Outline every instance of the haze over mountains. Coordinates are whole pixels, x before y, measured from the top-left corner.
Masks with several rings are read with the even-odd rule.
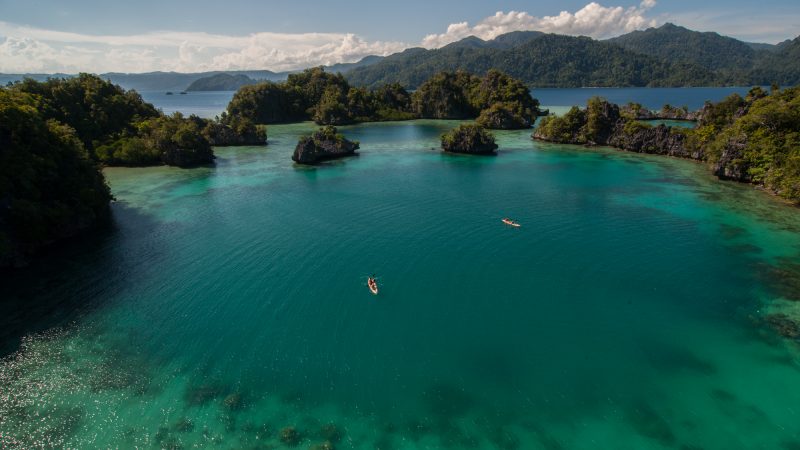
[[[372,87],[397,81],[409,88],[414,88],[435,73],[444,70],[461,70],[481,74],[492,68],[500,69],[534,87],[676,86],[743,85],[800,84],[800,37],[777,44],[749,43],[710,32],[698,32],[668,23],[660,27],[634,32],[606,40],[550,34],[534,31],[514,31],[487,41],[471,36],[437,49],[411,48],[385,57],[369,56],[357,62],[332,65],[325,69],[331,72],[342,72],[353,85]],[[100,75],[128,89],[145,90],[184,90],[192,86],[192,90],[234,90],[249,82],[285,80],[290,72],[274,72],[266,70],[222,71],[196,73],[154,72],[137,74],[107,73]],[[0,83],[21,79],[24,75],[0,75]],[[52,76],[68,76],[64,74],[31,74],[25,76],[40,80]]]
[[[249,80],[253,83],[261,81],[284,81],[291,72],[275,72],[267,70],[250,70],[246,71],[219,71],[190,73],[168,72],[120,73],[112,72],[99,74],[103,79],[108,79],[126,89],[133,89],[140,91],[227,90],[236,90]],[[53,74],[0,74],[0,85],[20,80],[25,77],[41,81],[51,78],[61,78],[73,76],[74,74],[57,73]],[[337,64],[325,67],[327,71],[345,73],[355,68],[375,63],[381,60],[381,56],[368,56],[357,62]]]

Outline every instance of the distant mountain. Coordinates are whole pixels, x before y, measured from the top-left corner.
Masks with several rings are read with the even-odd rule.
[[[265,70],[254,70],[252,71],[221,71],[194,73],[162,72],[134,73],[115,73],[115,72],[99,74],[101,78],[109,80],[113,83],[119,85],[125,89],[134,89],[138,91],[181,91],[197,80],[223,73],[235,76],[243,75],[257,81],[264,80],[281,81],[286,79],[288,72],[277,73]],[[0,74],[0,82],[4,84],[20,80],[26,77],[41,81],[51,78],[70,78],[76,74],[60,74]]]
[[[633,52],[652,56],[670,61],[686,61],[714,71],[724,72],[733,82],[746,79],[747,73],[752,67],[756,58],[756,50],[750,45],[738,40],[711,32],[698,32],[668,23],[656,28],[652,28],[642,31],[636,31],[608,40],[613,43]]]
[[[545,34],[534,31],[508,33],[488,41],[472,36],[433,50],[415,48],[391,55],[372,65],[355,69],[346,75],[353,84],[373,87],[389,82],[399,82],[412,89],[436,72],[444,70],[461,70],[481,74],[490,68],[497,68],[533,86],[544,87],[655,86],[686,86],[772,84],[791,85],[800,83],[800,59],[797,55],[798,39],[774,45],[744,42],[715,33],[694,31],[669,23],[660,27],[629,33],[609,40],[599,41],[590,38]]]
[[[155,90],[174,91],[182,91],[197,80],[224,73],[232,76],[243,75],[254,80],[267,80],[278,81],[286,79],[286,73],[277,73],[265,70],[255,70],[253,71],[219,71],[195,73],[161,72],[139,73],[107,73],[99,75],[104,79],[108,79],[126,89],[134,89],[138,91],[151,91]]]
[[[241,76],[247,77],[253,81],[285,81],[289,74],[300,71],[273,72],[266,70],[241,70],[239,71],[217,71],[194,73],[164,72],[130,73],[118,73],[114,72],[99,74],[101,78],[106,79],[126,89],[134,89],[138,91],[180,91],[185,90],[196,81],[223,74],[232,77],[237,77],[237,80],[244,81]],[[366,57],[355,63],[343,63],[325,67],[326,71],[346,73],[356,68],[369,66],[381,61],[384,57],[372,55]],[[41,81],[51,78],[69,78],[75,76],[75,74],[56,73],[58,74],[0,74],[0,85],[21,80],[26,77]],[[217,78],[217,82],[225,83],[230,78]],[[239,86],[224,90],[237,90]],[[232,81],[230,86],[236,85]]]
[[[534,39],[544,36],[546,34],[538,31],[514,31],[496,37],[492,40],[487,42],[488,45],[493,48],[504,49],[508,49],[529,42]]]
[[[354,69],[345,76],[354,84],[373,87],[389,82],[398,82],[410,88],[414,88],[437,72],[445,70],[463,70],[481,75],[491,68],[497,68],[533,86],[548,87],[615,86],[673,86],[706,85],[715,82],[712,71],[691,63],[667,61],[627,50],[613,43],[597,41],[587,37],[576,37],[532,32],[534,33],[503,35],[488,42],[472,37],[435,50],[413,48],[388,56],[371,66]]]
[[[475,36],[470,36],[442,47],[441,49],[453,50],[454,49],[465,49],[469,48],[474,49],[481,48],[504,49],[509,49],[545,35],[545,33],[534,31],[515,31],[498,36],[491,40],[486,41]]]
[[[325,71],[332,73],[340,73],[344,74],[356,68],[361,67],[365,67],[376,63],[383,59],[383,56],[371,55],[365,57],[358,61],[353,63],[342,63],[336,64],[329,66],[325,66]]]
[[[790,86],[800,83],[800,36],[792,40],[783,42],[777,45],[775,50],[762,53],[750,75],[754,84],[768,85],[774,83],[783,86]]]
[[[227,73],[221,73],[211,76],[198,79],[191,83],[185,90],[188,91],[235,91],[245,85],[256,84],[255,80],[243,74],[232,75]]]
[[[487,42],[475,36],[469,36],[458,41],[450,43],[441,48],[450,50],[457,49],[462,49],[487,48]]]
[[[0,74],[0,85],[6,86],[9,83],[13,83],[20,80],[24,78],[29,78],[33,79],[37,81],[45,81],[49,78],[68,78],[72,76],[67,74],[59,73],[52,74],[30,73],[24,74]]]
[[[800,83],[800,56],[798,39],[784,41],[776,45],[744,42],[712,32],[698,32],[668,23],[658,28],[652,28],[642,31],[636,31],[608,40],[636,53],[655,56],[673,62],[688,61],[713,71],[719,84],[771,84],[792,85]]]
[[[745,44],[752,48],[753,50],[760,51],[765,50],[769,51],[773,51],[777,49],[777,45],[774,44],[762,43],[745,42]]]
[[[486,40],[471,36],[437,49],[411,48],[385,57],[369,55],[357,62],[336,64],[324,68],[329,72],[345,74],[353,85],[373,87],[390,82],[398,82],[409,88],[414,88],[437,72],[459,70],[482,74],[491,68],[497,68],[536,87],[667,86],[766,85],[777,83],[784,86],[800,84],[800,38],[785,41],[775,45],[744,42],[712,32],[698,32],[669,23],[659,27],[629,33],[612,39],[600,41],[589,38],[547,34],[536,31],[515,31]],[[253,80],[284,81],[292,72],[259,71],[220,71],[197,73],[155,72],[134,74],[108,73],[99,75],[127,89],[177,91],[185,89],[197,80],[223,74],[233,77],[245,76]],[[58,74],[0,75],[0,84],[18,80],[26,76],[41,80],[51,77],[68,77],[72,75]]]

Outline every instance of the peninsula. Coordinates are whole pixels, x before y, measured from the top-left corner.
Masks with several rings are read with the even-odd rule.
[[[718,103],[707,102],[701,110],[691,116],[697,120],[697,127],[693,129],[660,125],[654,127],[637,120],[640,115],[638,106],[622,108],[597,97],[590,99],[585,109],[574,107],[562,117],[550,116],[543,119],[532,135],[534,139],[563,143],[586,145],[604,145],[635,152],[661,154],[706,162],[718,178],[755,184],[794,203],[800,203],[800,86],[767,92],[756,86],[744,97],[735,94]]]

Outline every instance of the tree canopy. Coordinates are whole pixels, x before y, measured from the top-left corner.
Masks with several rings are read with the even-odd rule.
[[[262,124],[308,120],[312,120],[321,125],[340,125],[358,122],[413,119],[417,118],[453,119],[476,118],[484,110],[502,102],[484,122],[489,128],[528,127],[536,119],[539,105],[522,82],[496,70],[489,71],[483,78],[463,72],[442,72],[434,75],[411,95],[398,83],[385,84],[373,90],[352,87],[340,74],[328,74],[321,68],[314,68],[290,76],[286,83],[266,82],[251,86],[245,86],[236,93],[228,106],[226,115],[228,119],[236,118]],[[502,119],[494,116],[503,113]]]
[[[96,164],[90,157],[77,133],[72,127],[47,117],[41,111],[41,98],[18,90],[0,89],[0,267],[19,263],[40,247],[55,240],[70,236],[108,218],[109,212],[110,191]]]

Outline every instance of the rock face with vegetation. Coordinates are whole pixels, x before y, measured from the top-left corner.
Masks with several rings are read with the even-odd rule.
[[[293,160],[298,163],[312,165],[324,161],[354,155],[359,146],[359,142],[349,141],[332,126],[327,126],[321,128],[310,136],[301,137],[292,156]]]
[[[680,129],[668,127],[662,124],[654,127],[634,121],[629,121],[624,123],[621,130],[617,130],[606,140],[606,145],[640,153],[658,154],[699,160],[703,158],[704,154],[701,149],[696,151],[687,146],[687,135]]]
[[[487,155],[493,154],[498,147],[492,134],[479,125],[473,124],[463,124],[441,136],[441,146],[444,151],[454,153]]]
[[[565,143],[597,145],[606,145],[637,152],[661,154],[705,161],[719,178],[757,184],[778,195],[796,203],[800,203],[800,86],[780,91],[776,89],[770,94],[760,88],[752,88],[745,98],[735,94],[718,103],[707,103],[697,114],[698,125],[695,129],[671,128],[663,126],[652,127],[619,113],[619,108],[599,98],[590,99],[586,109],[573,108],[562,117],[547,117],[539,125],[532,136],[537,139]]]

